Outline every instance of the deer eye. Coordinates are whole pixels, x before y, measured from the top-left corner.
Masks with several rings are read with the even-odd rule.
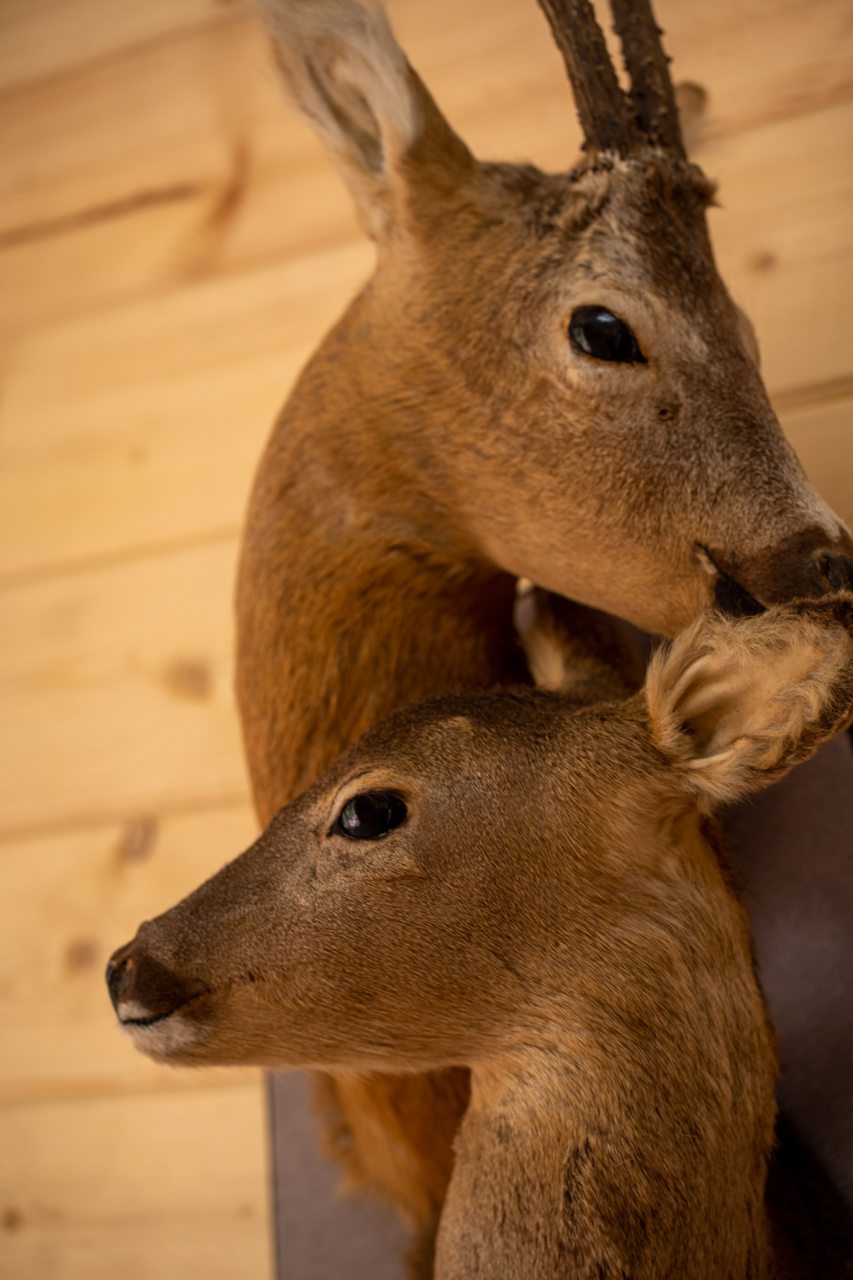
[[[408,813],[406,803],[398,793],[390,791],[368,791],[355,796],[344,805],[332,826],[329,834],[341,835],[353,840],[373,840],[381,838],[404,823]]]
[[[570,319],[569,334],[572,344],[579,352],[600,360],[624,363],[646,363],[635,336],[629,326],[607,309],[597,306],[585,306],[575,309]]]

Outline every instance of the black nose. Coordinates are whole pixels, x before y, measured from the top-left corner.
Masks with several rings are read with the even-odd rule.
[[[833,591],[839,591],[853,589],[853,555],[827,553],[818,557],[817,568],[822,578]]]
[[[809,528],[752,556],[732,554],[704,544],[697,544],[698,549],[716,572],[713,590],[717,607],[725,612],[737,615],[761,611],[764,607],[797,599],[815,599],[853,589],[853,541],[845,530],[835,542],[828,542],[825,531],[817,528]]]
[[[182,977],[146,953],[135,940],[115,952],[108,963],[105,976],[112,1004],[122,1022],[134,1025],[147,1025],[166,1018],[191,1001],[209,991],[208,985],[200,979]]]

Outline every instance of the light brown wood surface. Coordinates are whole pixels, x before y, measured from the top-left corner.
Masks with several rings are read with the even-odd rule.
[[[0,414],[0,692],[0,1280],[170,1280],[172,1276],[259,1280],[270,1275],[266,1150],[260,1078],[255,1073],[169,1073],[141,1060],[115,1030],[101,982],[106,957],[135,927],[246,845],[254,833],[231,690],[231,594],[239,527],[253,468],[271,419],[303,361],[369,270],[372,250],[359,235],[347,197],[316,141],[282,104],[259,27],[242,0],[154,0],[135,6],[99,0],[0,0]],[[721,185],[712,226],[724,276],[758,328],[767,381],[784,423],[814,480],[845,518],[853,520],[853,25],[847,0],[657,0],[677,77],[703,86],[708,105],[691,130],[694,156]],[[456,126],[480,154],[565,166],[579,139],[562,70],[534,0],[390,0],[400,38]]]

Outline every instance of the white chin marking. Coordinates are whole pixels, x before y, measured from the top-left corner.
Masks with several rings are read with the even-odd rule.
[[[129,1019],[141,1019],[151,1016],[151,1010],[135,1001],[119,1001],[116,1012],[120,1020],[123,1022]]]
[[[144,1053],[158,1057],[178,1054],[200,1039],[199,1029],[176,1013],[165,1019],[150,1026],[146,1026],[123,1023],[122,1028],[130,1038],[137,1049]],[[146,1016],[143,1013],[135,1016]]]

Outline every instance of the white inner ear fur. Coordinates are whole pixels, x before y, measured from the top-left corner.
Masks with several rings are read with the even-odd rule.
[[[417,97],[413,94],[407,58],[396,40],[381,5],[370,0],[261,0],[261,7],[274,36],[282,69],[297,106],[309,117],[332,150],[366,162],[365,136],[375,143],[393,141],[395,150],[405,150],[414,142],[420,125]]]

